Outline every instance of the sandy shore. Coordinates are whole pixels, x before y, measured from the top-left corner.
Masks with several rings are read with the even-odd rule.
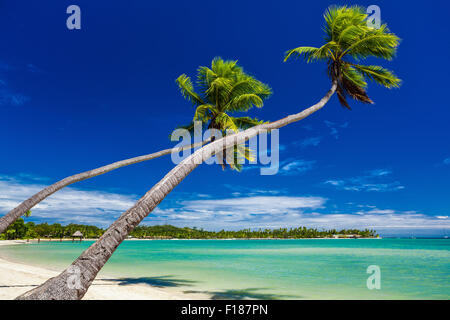
[[[174,300],[197,299],[209,299],[209,296],[202,294],[186,294],[165,288],[163,289],[144,284],[121,284],[120,279],[107,276],[100,276],[100,279],[95,279],[84,298],[88,300]],[[41,284],[51,277],[57,276],[59,272],[43,268],[10,261],[0,258],[0,300],[6,300],[13,299],[19,295]],[[12,245],[25,244],[27,241],[0,241],[0,246],[7,245]]]

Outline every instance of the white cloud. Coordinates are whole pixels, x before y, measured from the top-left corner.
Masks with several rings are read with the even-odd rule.
[[[369,211],[366,213],[371,214],[394,214],[395,212],[395,210],[389,209],[382,209],[384,210],[378,209],[373,209]]]
[[[267,228],[290,227],[297,227],[302,226],[329,229],[333,228],[340,229],[357,228],[361,229],[368,228],[386,233],[409,234],[408,232],[420,233],[420,230],[435,230],[434,233],[450,228],[450,222],[447,216],[431,216],[413,211],[400,211],[392,209],[381,209],[371,206],[362,206],[368,208],[368,211],[323,213],[327,199],[320,197],[263,196],[232,198],[223,199],[186,201],[179,203],[178,207],[165,210],[158,210],[155,216],[145,220],[145,224],[154,224],[167,223],[182,226],[194,226],[212,229]]]
[[[219,199],[197,200],[182,201],[168,209],[161,209],[155,210],[154,215],[146,221],[153,224],[168,223],[183,226],[196,226],[216,229],[223,228],[244,228],[258,226],[262,227],[264,226],[269,227],[275,224],[281,226],[304,212],[319,209],[323,207],[327,199],[321,197],[265,196],[246,196],[242,197]]]
[[[308,208],[316,209],[323,206],[326,200],[320,197],[300,197],[278,196],[256,196],[252,197],[230,198],[225,199],[203,200],[194,200],[181,202],[185,208],[191,210],[196,210],[200,209],[204,210],[209,209],[216,211],[231,209],[238,211],[245,211],[250,209],[252,213],[257,214],[272,212],[283,213],[287,210],[293,209]]]
[[[339,186],[345,183],[343,182],[345,181],[339,180],[328,180],[323,183],[328,184],[335,186]]]
[[[280,162],[278,166],[279,170],[278,170],[277,174],[282,175],[297,175],[302,174],[307,171],[312,170],[316,161],[312,160],[305,160],[301,159],[295,160],[290,158]],[[268,168],[268,166],[263,166],[259,164],[247,164],[243,166],[243,171],[252,171],[259,170],[264,167]],[[275,164],[270,164],[273,166]]]
[[[312,224],[318,227],[331,228],[355,228],[386,229],[392,228],[415,229],[429,229],[433,228],[438,229],[450,228],[450,223],[442,224],[442,220],[436,217],[416,213],[394,212],[396,211],[387,209],[385,210],[379,210],[387,213],[369,213],[371,212],[361,213],[361,211],[358,215],[350,214],[322,214],[312,218],[308,217],[308,215],[303,215],[301,220],[310,225]]]
[[[369,171],[369,174],[372,176],[383,176],[388,175],[392,173],[392,171],[385,169],[377,169]]]
[[[334,179],[328,180],[324,182],[325,185],[329,185],[341,190],[354,191],[381,192],[396,191],[406,188],[398,182],[393,180],[388,177],[393,173],[389,170],[385,169],[377,169],[369,171],[366,175],[354,177],[343,179]]]
[[[114,193],[99,191],[84,191],[69,187],[55,193],[32,209],[32,219],[37,219],[62,222],[67,223],[75,222],[80,223],[89,223],[106,226],[112,222],[123,212],[132,206],[137,200],[135,196],[123,195]],[[27,184],[13,178],[4,176],[0,178],[0,213],[6,213],[34,194],[41,190],[46,186],[39,184]]]
[[[315,161],[309,160],[295,160],[291,161],[281,162],[280,167],[279,173],[282,175],[297,175],[303,173],[312,169],[315,163]]]
[[[182,227],[195,226],[213,230],[223,229],[295,227],[302,226],[318,228],[369,228],[379,230],[399,230],[407,233],[411,230],[435,230],[440,232],[450,228],[450,220],[448,215],[429,216],[415,211],[400,211],[388,208],[380,209],[372,205],[355,205],[359,211],[355,212],[349,210],[345,212],[333,211],[326,207],[328,199],[318,196],[294,196],[280,195],[280,191],[272,190],[256,189],[250,192],[248,189],[235,186],[236,191],[232,198],[214,199],[211,195],[201,194],[202,197],[187,197],[183,193],[183,198],[196,199],[179,201],[170,200],[156,209],[144,220],[144,224],[162,224],[167,223]],[[84,223],[106,227],[122,213],[133,205],[138,198],[134,196],[100,191],[86,191],[73,188],[65,188],[46,199],[32,210],[32,219],[39,222]],[[0,212],[7,212],[45,186],[38,184],[27,184],[12,178],[0,177]],[[170,204],[170,208],[164,208],[166,204]]]
[[[281,189],[275,190],[259,188],[252,188],[236,185],[224,184],[223,186],[228,189],[232,191],[231,195],[235,197],[244,196],[252,196],[271,195],[279,195],[285,193],[285,190]],[[209,198],[213,198],[210,195]]]

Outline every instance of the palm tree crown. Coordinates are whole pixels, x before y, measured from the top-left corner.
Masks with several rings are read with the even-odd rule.
[[[350,109],[346,98],[349,96],[358,101],[365,103],[373,103],[366,93],[367,83],[367,78],[387,88],[399,87],[401,80],[391,71],[376,65],[363,65],[355,63],[370,57],[375,57],[390,60],[394,57],[400,40],[396,35],[390,32],[386,24],[382,24],[379,29],[367,27],[367,15],[364,8],[356,6],[351,7],[344,6],[340,7],[329,7],[324,15],[325,21],[324,29],[325,33],[325,44],[320,47],[300,47],[287,51],[285,55],[285,61],[294,56],[301,56],[308,62],[323,60],[328,62],[328,74],[332,81],[338,82],[336,91],[341,105]]]
[[[220,131],[223,136],[229,131],[235,132],[246,129],[262,123],[263,121],[246,116],[237,117],[229,115],[233,113],[245,112],[254,107],[262,108],[264,102],[272,93],[271,88],[243,71],[236,61],[225,61],[219,57],[212,59],[211,68],[203,66],[199,67],[197,71],[197,79],[198,91],[196,91],[190,78],[184,74],[180,75],[176,80],[182,94],[187,100],[191,101],[196,108],[193,120],[189,125],[182,127],[192,131],[194,125],[194,121],[200,121],[209,129],[215,129]],[[249,151],[239,152],[243,150],[235,150],[235,155],[242,154],[249,159]],[[234,165],[230,164],[231,168],[240,169],[235,160]]]

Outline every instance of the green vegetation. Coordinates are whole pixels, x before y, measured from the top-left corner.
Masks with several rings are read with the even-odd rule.
[[[265,100],[273,93],[270,87],[244,72],[243,68],[238,65],[236,61],[225,61],[219,57],[212,59],[211,68],[203,66],[199,67],[197,71],[197,77],[198,93],[196,92],[193,84],[190,78],[184,74],[180,75],[176,81],[184,98],[190,101],[196,109],[192,122],[189,125],[180,127],[192,131],[194,128],[194,121],[200,121],[206,129],[216,130],[220,133],[211,132],[213,142],[216,138],[220,138],[231,132],[237,132],[243,129],[247,129],[262,123],[263,121],[246,116],[237,117],[231,116],[228,114],[246,112],[253,107],[262,108]],[[234,155],[234,161],[228,164],[232,169],[241,170],[242,165],[238,163],[237,158],[243,157],[249,160],[251,159],[250,150],[243,146],[235,146]],[[226,154],[224,150],[223,159],[223,167],[225,167]]]
[[[194,228],[179,228],[169,225],[163,225],[161,226],[138,226],[130,233],[133,237],[140,238],[167,238],[190,239],[221,239],[238,238],[242,239],[253,238],[290,238],[294,239],[299,238],[330,238],[337,234],[342,235],[358,235],[362,237],[377,237],[376,231],[366,229],[362,231],[354,229],[342,230],[320,230],[312,228],[301,227],[297,228],[261,229],[254,230],[246,229],[235,231],[228,231],[222,230],[217,232]]]
[[[390,32],[386,24],[382,24],[379,29],[367,27],[367,16],[365,8],[356,6],[349,7],[345,6],[331,6],[324,15],[325,21],[324,27],[326,43],[319,47],[300,47],[286,51],[285,61],[292,57],[303,57],[306,62],[321,61],[326,61],[328,65],[328,75],[332,81],[337,81],[337,87],[336,92],[341,105],[350,109],[347,99],[348,96],[359,102],[372,104],[373,102],[368,96],[366,91],[367,85],[367,79],[387,88],[395,88],[400,86],[401,80],[391,71],[376,65],[362,65],[357,62],[373,57],[390,60],[395,56],[400,40],[396,35]]]
[[[52,224],[45,223],[37,224],[30,222],[25,223],[24,219],[20,218],[10,225],[4,233],[0,235],[0,240],[28,239],[45,238],[51,238],[60,239],[65,237],[70,238],[78,230],[82,232],[85,238],[99,238],[104,232],[104,230],[94,226],[75,224],[71,224],[64,226],[58,223]]]
[[[272,238],[294,239],[301,238],[330,238],[334,235],[355,235],[363,237],[377,237],[376,231],[366,229],[362,231],[354,229],[340,230],[319,230],[310,228],[302,227],[297,228],[263,229],[254,230],[246,229],[235,231],[228,231],[222,230],[217,232],[194,228],[185,227],[181,228],[169,225],[162,225],[158,226],[137,226],[130,234],[133,238],[168,239],[172,238],[183,239],[225,239],[236,238],[240,239],[255,238],[271,239]],[[72,235],[78,230],[82,232],[85,238],[98,238],[106,231],[94,226],[75,224],[70,224],[66,226],[57,223],[53,224],[41,223],[43,224],[36,224],[32,222],[25,223],[23,219],[18,219],[15,223],[10,226],[5,233],[0,236],[0,240],[48,238],[58,239],[65,238],[72,238]]]

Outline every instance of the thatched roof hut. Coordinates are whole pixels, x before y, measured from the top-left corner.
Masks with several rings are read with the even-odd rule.
[[[72,236],[72,237],[76,238],[74,237],[78,237],[82,238],[83,236],[83,235],[80,231],[76,231]]]

